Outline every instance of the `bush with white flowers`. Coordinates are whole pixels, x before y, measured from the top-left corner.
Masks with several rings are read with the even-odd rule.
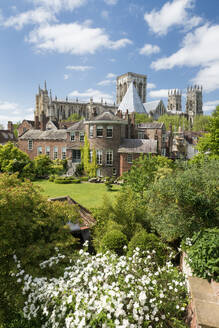
[[[145,327],[149,328],[172,327],[186,327],[184,322],[187,299],[185,283],[182,275],[172,264],[170,260],[165,266],[159,267],[155,262],[155,251],[148,252],[145,257],[140,256],[138,247],[131,257],[125,256],[119,256],[113,253],[92,255],[81,249],[79,258],[75,260],[70,260],[69,266],[65,268],[63,276],[57,279],[39,278],[33,278],[21,270],[17,274],[18,282],[23,283],[23,292],[27,297],[23,311],[27,319],[39,318],[42,322],[42,327],[63,328],[101,327],[110,328],[132,328]],[[43,268],[47,263],[50,267],[53,263],[57,263],[57,259],[53,259],[42,264]]]

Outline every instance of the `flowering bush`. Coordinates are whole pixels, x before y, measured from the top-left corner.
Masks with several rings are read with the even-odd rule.
[[[84,250],[80,250],[80,257],[76,260],[71,262],[65,269],[63,276],[58,279],[33,278],[21,270],[17,275],[18,282],[24,281],[23,293],[28,295],[23,311],[27,319],[39,318],[44,322],[41,327],[64,328],[101,327],[132,328],[145,327],[150,328],[171,327],[178,328],[186,327],[184,323],[185,309],[187,302],[185,283],[182,275],[173,266],[169,260],[164,267],[159,267],[154,261],[155,251],[143,257],[139,256],[138,247],[131,257],[121,256],[109,252],[92,256]],[[44,263],[40,266],[51,265],[60,259],[54,258]]]

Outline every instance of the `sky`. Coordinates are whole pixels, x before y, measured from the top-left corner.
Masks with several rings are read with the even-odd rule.
[[[147,101],[162,99],[166,105],[168,90],[177,89],[182,91],[184,108],[187,85],[203,85],[204,114],[209,114],[219,102],[219,0],[211,0],[94,0],[0,0],[0,124],[6,125],[8,119],[17,122],[25,119],[33,119],[35,103],[35,98],[39,84],[42,88],[46,79],[48,89],[52,89],[52,94],[60,99],[68,97],[73,100],[77,97],[82,101],[86,101],[93,97],[94,101],[98,101],[102,98],[109,103],[113,103],[116,98],[116,76],[129,72],[133,72],[147,75],[148,84],[147,93]]]

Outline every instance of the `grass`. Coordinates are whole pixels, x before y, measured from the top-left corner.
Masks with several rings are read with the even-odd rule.
[[[55,197],[68,195],[76,201],[85,207],[89,209],[101,207],[103,200],[104,196],[107,196],[109,199],[114,200],[117,194],[121,187],[116,185],[114,185],[111,192],[107,191],[105,184],[87,183],[88,182],[77,184],[56,184],[47,180],[42,180],[34,182],[35,185],[39,185],[42,189],[42,193],[50,198]]]

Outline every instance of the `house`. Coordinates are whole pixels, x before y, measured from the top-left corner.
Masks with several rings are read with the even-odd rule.
[[[8,124],[8,129],[6,130],[0,130],[0,145],[4,145],[9,142],[16,143],[17,141],[17,140],[14,134],[13,129],[13,125],[11,121],[9,121]]]

